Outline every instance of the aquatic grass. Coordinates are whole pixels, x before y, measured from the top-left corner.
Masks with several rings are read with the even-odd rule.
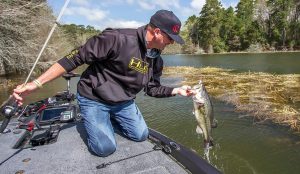
[[[255,120],[262,122],[266,120],[270,120],[277,124],[287,125],[294,130],[300,132],[300,74],[291,74],[279,75],[260,72],[247,72],[239,73],[232,69],[225,69],[213,67],[196,68],[192,67],[164,67],[164,76],[179,76],[185,78],[181,85],[195,85],[201,79],[205,85],[210,95],[222,101],[232,104],[236,107],[236,111],[246,112],[250,115],[254,116]]]

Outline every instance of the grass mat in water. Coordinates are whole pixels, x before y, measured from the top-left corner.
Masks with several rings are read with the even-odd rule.
[[[210,67],[201,68],[187,67],[164,67],[164,76],[177,76],[184,77],[183,85],[188,85],[193,86],[201,79],[205,85],[210,95],[218,99],[234,105],[237,111],[247,112],[248,113],[261,121],[269,120],[284,125],[288,125],[292,129],[299,132],[300,128],[300,74],[290,74],[280,75],[258,72],[254,72],[238,73],[233,70]]]

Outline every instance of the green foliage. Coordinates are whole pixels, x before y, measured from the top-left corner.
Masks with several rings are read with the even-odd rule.
[[[220,37],[219,33],[221,26],[221,17],[222,13],[221,4],[218,0],[207,0],[206,3],[202,9],[200,13],[200,17],[198,19],[196,23],[196,28],[198,32],[198,40],[199,44],[205,51],[206,52],[210,53],[215,49],[214,46],[218,46],[218,50],[217,48],[216,50],[221,51],[219,46],[217,45],[223,45],[219,42],[223,42],[219,39]]]
[[[288,32],[288,27],[289,23],[288,18],[290,14],[291,9],[293,0],[268,0],[268,5],[270,9],[270,17],[269,21],[271,26],[269,36],[269,41],[274,41],[276,42],[276,46],[286,46],[287,36]]]
[[[206,2],[198,16],[192,16],[187,20],[184,32],[185,40],[187,40],[194,45],[197,45],[208,53],[214,52],[233,51],[260,50],[284,50],[288,48],[291,50],[300,49],[300,0],[240,0],[240,1],[235,8],[231,7],[224,9],[218,0],[206,0]]]
[[[220,34],[221,40],[223,40],[225,44],[224,47],[226,51],[235,50],[239,48],[241,46],[239,45],[235,45],[235,43],[234,41],[237,37],[237,32],[234,27],[235,27],[236,19],[237,21],[234,11],[235,10],[231,7],[229,7],[229,8],[223,11],[223,15],[221,23],[222,24],[220,28]]]
[[[85,27],[84,25],[66,24],[64,25],[60,25],[60,26],[66,35],[71,44],[75,47],[77,47],[83,44],[92,36],[100,33],[100,30],[96,30],[94,27],[89,25]]]

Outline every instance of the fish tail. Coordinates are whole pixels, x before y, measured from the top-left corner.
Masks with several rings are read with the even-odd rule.
[[[204,140],[204,148],[207,148],[215,146],[214,145],[213,140],[209,140],[209,141]]]
[[[214,145],[214,144],[212,140],[210,140],[209,143],[209,147],[215,146]]]

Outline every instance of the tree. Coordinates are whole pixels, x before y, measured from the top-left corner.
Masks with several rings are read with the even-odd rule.
[[[196,25],[195,25],[197,21],[197,17],[194,15],[193,15],[189,17],[185,23],[183,32],[182,33],[183,36],[185,40],[191,40],[192,43],[196,45],[197,43],[198,45],[198,34]]]
[[[29,69],[30,67],[29,63],[31,63],[35,60],[43,42],[44,42],[49,31],[51,27],[54,22],[54,17],[51,10],[47,5],[45,0],[34,0],[36,1],[25,0],[21,1],[17,0],[2,0],[0,3],[0,71],[0,75],[19,72],[23,73]],[[57,50],[54,46],[50,44],[47,48],[44,55],[51,57],[54,51],[51,50]],[[54,35],[58,34],[57,30]],[[45,18],[41,18],[42,15]]]
[[[60,25],[60,26],[66,35],[66,36],[73,47],[77,47],[85,43],[90,37],[99,33],[101,32],[93,27],[88,25],[86,28],[84,25],[67,24],[63,25]]]
[[[269,17],[269,36],[268,40],[273,43],[278,47],[284,47],[286,46],[288,30],[289,22],[288,20],[293,2],[293,0],[268,0],[268,5],[270,10]]]
[[[180,34],[182,34],[181,35],[185,41],[185,42],[184,46],[183,44],[181,50],[183,53],[187,53],[192,54],[196,52],[197,51],[198,41],[198,34],[197,29],[195,24],[197,21],[197,17],[194,15],[193,15],[189,17],[185,23],[182,30]]]
[[[236,22],[236,18],[233,7],[229,7],[229,8],[223,11],[222,26],[221,24],[220,31],[220,36],[223,41],[226,45],[226,50],[229,51],[237,51],[239,48],[240,44],[237,44],[237,40],[239,43],[239,40],[237,34],[238,34],[234,27],[234,26]]]
[[[222,8],[218,0],[207,0],[198,17],[192,15],[186,22],[187,33],[183,34],[188,38],[187,43],[197,44],[208,53],[225,51],[242,51],[256,48],[260,50],[274,48],[281,48],[300,49],[300,0],[240,0],[236,7],[236,11],[235,12],[231,6],[226,10]]]
[[[290,42],[289,44],[291,48],[295,47],[295,48],[299,47],[300,49],[300,2],[299,0],[295,0],[294,3],[295,4],[291,6],[290,18],[290,22],[289,26],[290,32],[289,38]]]
[[[236,8],[237,23],[236,21],[235,29],[240,39],[241,44],[241,48],[240,49],[244,50],[248,48],[250,46],[251,42],[251,32],[253,31],[249,30],[249,29],[252,23],[253,19],[254,6],[255,2],[254,0],[240,0]]]
[[[221,25],[221,17],[222,13],[221,8],[221,3],[217,0],[207,0],[206,3],[202,9],[200,13],[200,15],[196,23],[199,39],[198,38],[199,44],[199,46],[203,48],[207,53],[218,52],[219,52],[223,51],[224,47],[224,42],[223,44],[221,38],[220,40],[219,32]]]

